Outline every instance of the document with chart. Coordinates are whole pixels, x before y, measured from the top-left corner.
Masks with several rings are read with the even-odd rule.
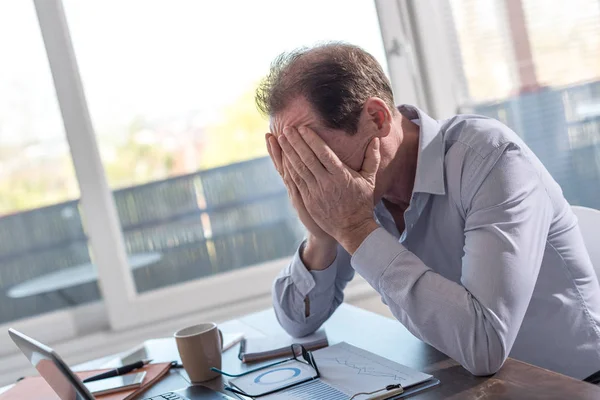
[[[318,350],[313,353],[321,375],[320,380],[293,387],[285,391],[265,397],[269,399],[274,398],[288,400],[310,400],[315,399],[348,400],[354,393],[375,391],[393,384],[401,384],[405,389],[430,380],[433,376],[415,370],[343,342],[332,346]]]

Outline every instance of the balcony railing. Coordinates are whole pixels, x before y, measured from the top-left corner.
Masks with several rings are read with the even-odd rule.
[[[132,270],[138,293],[185,281],[204,277],[286,256],[292,254],[304,234],[303,229],[289,203],[286,191],[269,158],[265,157],[114,191],[114,198],[121,223],[128,254],[159,253],[161,258],[150,265]],[[9,297],[9,289],[21,283],[52,272],[92,263],[78,201],[70,201],[0,218],[0,323],[64,307],[66,297],[70,304],[80,304],[100,299],[97,283],[91,282],[66,288],[60,294],[50,293],[18,298]]]

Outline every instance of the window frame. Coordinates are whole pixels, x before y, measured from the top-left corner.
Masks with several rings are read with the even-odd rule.
[[[450,3],[446,0],[421,0],[417,1],[407,0],[390,1],[384,0],[375,0],[387,57],[396,103],[401,104],[405,103],[417,106],[433,117],[439,119],[447,118],[457,113],[459,109],[461,97],[465,93],[464,80],[460,78],[464,71],[456,71],[456,64],[452,53],[453,49],[459,50],[456,37],[448,33],[453,31],[453,21],[445,16],[450,15]]]

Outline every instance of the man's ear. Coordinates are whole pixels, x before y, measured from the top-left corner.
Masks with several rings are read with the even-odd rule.
[[[377,97],[368,98],[365,103],[361,114],[360,123],[363,129],[370,131],[373,135],[381,138],[386,136],[390,133],[393,119],[392,111],[383,100]]]

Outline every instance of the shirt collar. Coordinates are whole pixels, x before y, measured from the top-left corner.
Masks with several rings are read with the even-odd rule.
[[[443,138],[439,122],[435,120],[418,108],[410,105],[402,105],[397,108],[402,115],[412,120],[418,118],[420,122],[419,151],[413,193],[420,192],[441,195],[445,195],[444,168],[444,158],[445,152]]]

